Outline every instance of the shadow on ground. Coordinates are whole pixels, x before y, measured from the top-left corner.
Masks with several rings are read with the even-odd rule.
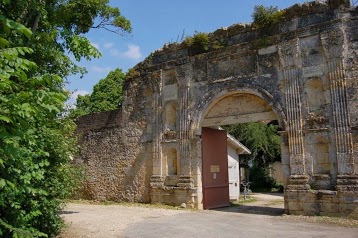
[[[71,214],[80,213],[75,211],[69,211],[63,210],[59,212],[60,215]]]
[[[226,207],[214,209],[212,210],[223,212],[237,213],[252,214],[263,215],[276,216],[280,216],[284,214],[284,210],[283,208],[269,207],[260,206],[250,205],[238,205],[234,204],[229,207]]]
[[[255,193],[251,195],[250,194],[249,199],[253,197],[253,201],[247,201],[247,203],[243,203],[234,202],[228,207],[218,208],[213,210],[224,212],[236,213],[253,214],[261,215],[278,216],[285,214],[284,205],[283,193]]]

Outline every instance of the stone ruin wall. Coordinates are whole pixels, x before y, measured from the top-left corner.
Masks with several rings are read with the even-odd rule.
[[[81,192],[81,198],[93,200],[105,201],[150,202],[149,193],[149,180],[151,173],[151,162],[150,157],[151,151],[151,147],[147,147],[139,141],[143,125],[138,121],[133,118],[133,122],[124,121],[124,116],[121,109],[111,111],[91,114],[82,117],[77,121],[79,140],[81,146],[80,153],[75,159],[75,163],[81,165],[86,165],[86,175],[87,179]]]
[[[358,186],[358,135],[358,89],[357,80],[358,28],[357,9],[349,9],[349,1],[318,1],[294,6],[286,10],[286,21],[266,29],[259,29],[252,25],[234,25],[209,34],[211,42],[221,42],[225,47],[207,52],[201,52],[184,44],[171,44],[152,54],[132,70],[124,86],[124,100],[120,110],[86,116],[78,120],[82,149],[78,160],[87,163],[89,177],[87,193],[91,199],[123,201],[162,202],[172,204],[186,203],[191,206],[201,208],[201,126],[208,106],[218,95],[235,91],[252,92],[265,100],[274,110],[282,130],[282,159],[286,181],[285,208],[289,214],[349,214],[357,212]],[[168,167],[164,165],[174,154],[178,164],[178,170],[175,175],[168,176]],[[108,118],[112,118],[113,123],[103,124]]]

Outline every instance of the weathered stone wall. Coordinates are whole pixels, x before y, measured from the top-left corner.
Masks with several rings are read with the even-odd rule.
[[[84,198],[103,201],[107,200],[116,201],[129,201],[150,202],[149,195],[149,180],[151,173],[151,157],[152,147],[144,145],[140,142],[142,131],[138,129],[140,122],[132,122],[124,123],[121,109],[117,110],[93,114],[81,117],[77,122],[78,128],[77,132],[79,137],[79,142],[81,146],[80,154],[75,161],[78,164],[86,164],[87,179],[82,196]]]
[[[208,51],[199,44],[175,43],[153,53],[131,71],[124,85],[125,93],[119,125],[111,127],[92,128],[83,133],[85,144],[93,144],[82,149],[81,160],[87,160],[94,174],[89,184],[93,197],[120,200],[137,200],[175,204],[185,203],[193,207],[202,208],[202,174],[201,127],[256,121],[277,120],[281,129],[283,174],[286,193],[285,207],[288,213],[297,214],[352,214],[357,206],[358,193],[357,160],[358,140],[357,133],[358,123],[357,58],[358,48],[357,9],[349,9],[349,0],[315,1],[284,10],[284,21],[266,28],[260,28],[254,24],[238,25],[220,29],[209,34]],[[101,183],[94,181],[101,178]]]

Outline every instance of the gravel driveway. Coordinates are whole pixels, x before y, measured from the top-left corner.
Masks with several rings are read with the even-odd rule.
[[[69,203],[62,215],[68,225],[66,231],[58,237],[61,238],[73,238],[80,237],[101,238],[124,237],[132,238],[137,237],[236,237],[244,238],[261,237],[283,237],[288,238],[301,237],[312,237],[319,238],[323,237],[358,238],[358,228],[349,228],[332,225],[312,223],[290,218],[292,216],[281,216],[283,197],[266,195],[260,198],[260,195],[257,195],[259,199],[256,203],[248,204],[244,206],[227,208],[215,210],[196,211],[190,210],[178,210],[157,208],[140,206],[114,205],[100,205]]]
[[[62,238],[87,237],[100,238],[121,237],[122,232],[129,226],[145,220],[161,217],[169,217],[184,213],[190,213],[190,211],[184,210],[177,210],[154,208],[135,206],[111,205],[103,205],[85,204],[69,203],[62,214],[62,216],[68,226],[63,235],[58,236]]]

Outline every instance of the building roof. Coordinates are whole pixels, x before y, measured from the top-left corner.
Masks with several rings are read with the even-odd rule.
[[[227,135],[227,140],[230,145],[231,145],[237,150],[238,154],[251,154],[251,151],[245,146],[233,137],[232,135],[228,134]]]
[[[231,135],[228,132],[227,134],[227,138],[228,144],[232,145],[236,150],[237,150],[238,154],[251,154],[251,151],[245,146]],[[225,130],[222,127],[218,126],[214,127],[209,127],[211,128],[221,130]]]

